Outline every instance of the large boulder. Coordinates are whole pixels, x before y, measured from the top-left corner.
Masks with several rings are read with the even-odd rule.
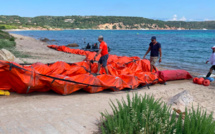
[[[67,47],[78,47],[80,46],[76,43],[71,43],[73,44],[68,44]]]
[[[9,51],[5,49],[1,49],[0,52],[0,60],[4,60],[12,62],[14,61],[16,57]]]
[[[189,103],[193,102],[193,96],[191,96],[187,90],[185,90],[182,92],[177,94],[171,98],[169,100],[168,104],[171,105],[183,106],[187,106]]]

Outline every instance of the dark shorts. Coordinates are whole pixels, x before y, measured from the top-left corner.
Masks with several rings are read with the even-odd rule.
[[[215,65],[211,66],[210,70],[211,69],[215,70]]]
[[[102,58],[99,59],[99,63],[102,64],[103,67],[106,67],[107,66],[108,54],[105,55],[100,57]]]

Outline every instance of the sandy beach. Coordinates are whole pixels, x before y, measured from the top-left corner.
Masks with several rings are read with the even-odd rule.
[[[37,62],[48,63],[52,63],[58,61],[64,61],[69,63],[81,61],[85,58],[84,56],[72,54],[62,53],[64,52],[58,52],[47,47],[48,44],[45,42],[40,41],[33,38],[20,35],[12,34],[11,35],[15,37],[16,37],[16,50],[21,52],[24,55],[29,55],[29,57],[19,59],[18,62],[34,63]]]
[[[55,134],[90,134],[98,131],[98,125],[100,117],[100,113],[106,110],[110,111],[109,100],[121,99],[122,97],[126,97],[127,93],[132,93],[136,92],[140,94],[152,94],[156,98],[162,98],[163,102],[168,102],[169,99],[175,95],[185,90],[187,90],[193,98],[193,102],[188,105],[187,108],[196,108],[199,106],[207,110],[208,113],[215,111],[215,84],[213,83],[207,87],[200,85],[193,84],[192,80],[181,80],[177,81],[173,81],[169,82],[165,85],[161,84],[150,86],[150,90],[146,87],[134,90],[127,90],[115,92],[109,91],[105,91],[98,93],[92,94],[81,91],[76,92],[70,95],[65,96],[59,95],[53,92],[40,93],[22,94],[13,93],[9,96],[0,96],[1,105],[0,110],[1,111],[0,118],[1,118],[0,125],[0,133],[9,134],[29,133],[36,134],[40,133]],[[58,61],[63,61],[71,63],[81,61],[86,57],[73,54],[69,54],[53,50],[47,47],[48,44],[40,41],[33,38],[20,35],[12,34],[16,39],[16,49],[24,54],[30,55],[30,57],[17,59],[16,62],[23,63],[36,63],[34,62],[50,63]],[[184,106],[173,105],[172,108],[178,108],[182,111],[184,111]],[[215,115],[213,115],[214,119]]]

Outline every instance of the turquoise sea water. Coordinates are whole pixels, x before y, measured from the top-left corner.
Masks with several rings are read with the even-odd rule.
[[[179,31],[175,30],[167,31],[169,30],[66,30],[64,31],[16,31],[10,33],[14,33],[33,37],[37,39],[44,37],[51,39],[55,39],[55,42],[50,42],[50,44],[65,45],[72,43],[78,43],[80,46],[80,48],[85,47],[87,42],[92,43],[98,42],[97,39],[99,35],[103,35],[104,39],[111,48],[112,49],[110,53],[122,56],[138,56],[142,58],[148,48],[150,41],[151,36],[157,36],[157,41],[161,43],[162,47],[163,54],[162,59],[162,63],[157,65],[164,67],[178,69],[183,69],[194,72],[205,74],[207,73],[210,66],[205,64],[206,61],[212,52],[211,47],[215,45],[215,30],[205,30],[207,31],[199,30],[183,30]],[[147,57],[149,59],[149,53]]]

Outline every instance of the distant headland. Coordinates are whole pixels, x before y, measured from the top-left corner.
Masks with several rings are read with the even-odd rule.
[[[183,30],[188,29],[186,30],[197,29],[201,29],[205,30],[210,29],[215,29],[215,21],[194,21],[190,22],[180,21],[165,21],[149,19],[141,17],[133,17],[111,16],[44,16],[30,17],[10,16],[0,15],[0,29],[10,29],[33,30],[53,30],[76,29],[87,29],[110,30]]]

